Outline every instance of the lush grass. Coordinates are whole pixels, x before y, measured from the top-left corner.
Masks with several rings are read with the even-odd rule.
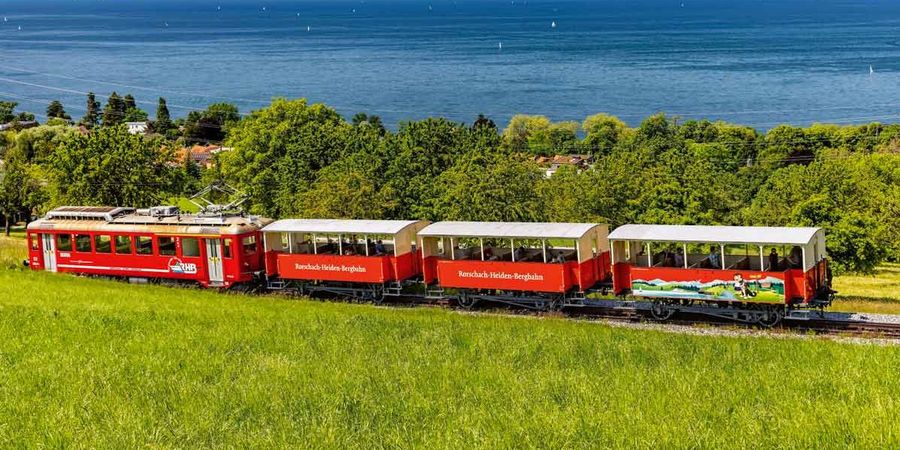
[[[900,443],[900,348],[813,340],[690,336],[613,328],[598,324],[565,320],[466,315],[438,309],[392,309],[142,286],[23,271],[0,271],[0,447],[36,446],[123,447],[289,446],[308,447],[708,447],[897,447]]]
[[[839,293],[833,307],[834,310],[845,311],[857,311],[892,314],[900,314],[900,264],[885,264],[872,275],[848,275],[835,277],[833,285]]]
[[[23,260],[28,259],[26,241],[23,233],[21,236],[13,234],[8,238],[0,232],[0,269],[12,269],[21,268]]]

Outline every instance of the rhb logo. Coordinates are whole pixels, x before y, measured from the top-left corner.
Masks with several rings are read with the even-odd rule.
[[[169,268],[172,273],[179,274],[197,274],[197,265],[194,263],[185,263],[178,258],[171,258],[168,263]]]

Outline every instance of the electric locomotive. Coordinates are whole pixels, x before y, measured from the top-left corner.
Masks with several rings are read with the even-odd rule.
[[[117,207],[63,207],[52,210],[44,218],[28,224],[29,265],[35,270],[124,278],[134,282],[160,281],[198,284],[204,287],[226,288],[258,278],[263,274],[263,258],[260,229],[271,221],[259,217],[228,213],[182,214],[178,208],[169,206],[140,209]]]

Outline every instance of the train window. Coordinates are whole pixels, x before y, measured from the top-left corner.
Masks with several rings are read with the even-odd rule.
[[[200,257],[200,249],[199,240],[196,238],[181,238],[182,246],[182,256],[187,257]]]
[[[233,258],[232,257],[232,240],[230,239],[224,239],[223,242],[223,254],[224,258],[229,259]]]
[[[149,236],[137,236],[136,239],[137,254],[142,255],[152,255],[153,251],[152,238]]]
[[[115,252],[118,254],[132,254],[132,242],[130,236],[116,236],[115,240],[116,244]]]
[[[98,253],[112,253],[111,242],[111,237],[107,235],[96,235],[95,238],[95,251]]]
[[[57,235],[57,249],[60,251],[72,251],[73,247],[72,236],[67,234],[62,235]]]
[[[91,252],[91,237],[88,235],[76,235],[75,240],[76,252],[89,253]]]
[[[158,244],[159,254],[163,256],[176,256],[176,245],[175,238],[171,237],[158,237]]]
[[[32,252],[33,251],[38,251],[39,249],[39,243],[40,239],[36,234],[35,236],[30,236],[29,238]]]
[[[242,239],[242,244],[243,250],[245,254],[250,254],[255,253],[257,249],[257,245],[256,236],[249,236]]]

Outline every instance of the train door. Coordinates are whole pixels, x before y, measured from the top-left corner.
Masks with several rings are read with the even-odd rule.
[[[212,283],[224,283],[223,268],[223,264],[221,254],[221,239],[206,239],[206,244],[207,262],[209,281]]]
[[[54,236],[50,234],[41,234],[42,250],[43,251],[44,267],[46,271],[53,272],[57,272],[56,252]]]
[[[822,286],[822,277],[820,271],[819,257],[818,242],[815,242],[813,246],[814,275],[814,281],[816,290],[817,289]]]

